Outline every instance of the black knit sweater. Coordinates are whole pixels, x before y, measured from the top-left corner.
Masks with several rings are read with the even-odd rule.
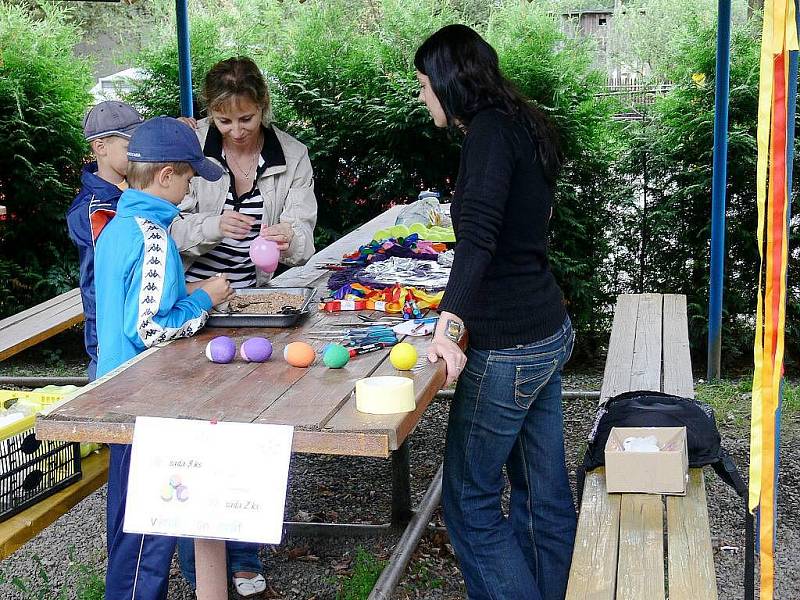
[[[547,253],[547,233],[554,194],[545,179],[537,151],[525,125],[496,109],[487,109],[478,113],[470,124],[462,148],[459,173],[451,209],[457,243],[452,271],[440,308],[462,318],[469,333],[469,345],[478,349],[500,349],[535,342],[553,335],[563,322],[566,314],[562,293],[550,271]]]

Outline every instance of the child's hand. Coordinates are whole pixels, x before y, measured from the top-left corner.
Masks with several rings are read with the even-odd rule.
[[[270,226],[262,226],[260,234],[262,238],[276,242],[278,249],[280,252],[287,251],[294,236],[294,232],[290,224],[286,223],[277,223]]]
[[[220,232],[222,236],[238,240],[243,239],[252,232],[252,227],[256,220],[254,217],[248,216],[232,210],[227,210],[222,213],[220,224]]]
[[[210,297],[214,307],[233,298],[235,292],[231,287],[226,277],[221,274],[216,275],[216,276],[202,282],[200,286]]]

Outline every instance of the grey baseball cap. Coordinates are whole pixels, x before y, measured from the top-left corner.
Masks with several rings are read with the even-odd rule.
[[[143,121],[143,117],[132,107],[125,103],[117,101],[104,101],[91,108],[84,118],[83,127],[86,140],[90,141],[99,138],[115,135],[130,139],[132,133]]]

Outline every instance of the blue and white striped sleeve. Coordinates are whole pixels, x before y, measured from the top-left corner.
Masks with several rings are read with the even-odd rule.
[[[132,280],[127,287],[125,335],[138,347],[147,348],[159,343],[182,337],[188,337],[200,330],[207,319],[212,305],[209,295],[203,290],[197,290],[189,296],[180,297],[178,290],[185,284],[181,281],[176,281],[167,267],[168,254],[168,235],[163,228],[144,219],[136,218],[145,241],[142,256],[132,273]]]

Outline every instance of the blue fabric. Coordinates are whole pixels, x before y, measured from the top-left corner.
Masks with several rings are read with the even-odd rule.
[[[536,343],[503,350],[467,350],[467,365],[459,378],[450,412],[445,452],[442,502],[447,529],[460,564],[470,599],[564,600],[577,522],[565,464],[561,394],[561,372],[571,353],[575,339],[568,317],[555,335]],[[504,465],[511,485],[511,504],[508,518],[502,514],[501,497],[505,486]]]
[[[110,449],[110,459],[107,498],[107,534],[108,562],[105,595],[105,600],[165,600],[167,596],[171,559],[175,549],[176,538],[172,537],[123,533],[123,527],[130,462],[131,445],[111,444]]]
[[[97,362],[97,343],[94,276],[94,245],[91,221],[91,213],[98,210],[114,212],[122,192],[117,186],[97,176],[98,163],[94,162],[83,168],[81,175],[81,189],[68,210],[66,215],[69,237],[78,249],[80,269],[80,287],[85,318],[84,329],[85,349],[90,358],[89,377],[92,381],[95,377]]]
[[[260,544],[226,541],[226,548],[228,575],[230,577],[237,572],[263,573],[263,567],[259,555]],[[194,538],[179,538],[177,543],[179,560],[182,573],[192,587],[196,589],[196,578],[195,559]]]
[[[118,203],[116,216],[106,227],[97,241],[95,256],[95,275],[99,356],[97,375],[102,376],[155,344],[180,337],[188,337],[201,328],[212,305],[209,295],[200,288],[187,296],[183,268],[177,246],[167,233],[168,226],[178,214],[177,207],[162,199],[140,191],[128,189],[123,193]]]

